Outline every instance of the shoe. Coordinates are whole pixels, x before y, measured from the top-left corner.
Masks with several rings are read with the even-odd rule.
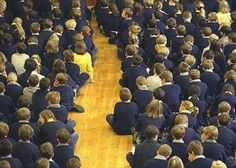
[[[82,113],[86,110],[80,105],[78,105],[74,104],[73,108],[69,111],[76,111],[77,112]]]

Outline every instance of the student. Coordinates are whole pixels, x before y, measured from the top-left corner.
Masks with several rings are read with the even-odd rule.
[[[128,44],[125,48],[125,58],[126,59],[122,60],[121,65],[121,71],[124,73],[130,66],[131,68],[132,63],[132,59],[135,54],[137,54],[137,52],[138,52],[136,47],[134,45],[130,44]]]
[[[14,102],[15,106],[17,105],[17,101],[19,97],[19,96],[23,94],[23,89],[19,83],[17,83],[17,75],[13,72],[12,72],[8,74],[7,79],[7,85],[5,87],[6,90],[5,93],[6,96],[10,96],[11,97],[13,102]]]
[[[71,45],[72,45],[73,40],[73,36],[78,32],[75,30],[77,24],[75,20],[74,19],[70,19],[66,21],[65,24],[67,30],[65,30],[64,35],[66,41],[65,42],[65,46],[67,47]]]
[[[145,68],[141,66],[142,64],[143,59],[142,58],[140,55],[137,54],[133,56],[132,61],[132,66],[125,71],[122,76],[122,80],[121,78],[120,83],[123,87],[128,87],[132,93],[137,89],[136,80],[136,79],[138,76],[142,76],[147,77],[148,75],[148,74]]]
[[[41,159],[36,160],[35,164],[35,168],[49,168],[49,164],[50,165],[48,160],[44,158],[39,158]]]
[[[29,109],[24,107],[22,108],[20,108],[17,112],[17,121],[19,122],[16,122],[10,125],[10,129],[9,134],[10,137],[14,138],[15,141],[18,141],[19,139],[18,133],[19,129],[21,126],[21,125],[25,124],[29,125],[33,128],[34,134],[32,138],[33,139],[30,139],[31,142],[37,145],[38,141],[39,128],[38,127],[36,123],[32,122],[30,122],[31,117],[31,113]]]
[[[168,19],[166,23],[167,28],[164,30],[164,33],[167,38],[167,47],[168,47],[172,46],[172,42],[174,38],[175,38],[177,34],[176,33],[176,19],[171,17],[169,18]]]
[[[145,138],[144,132],[148,125],[152,124],[157,127],[160,132],[160,136],[164,130],[165,126],[165,119],[163,115],[163,107],[161,103],[157,100],[152,100],[147,106],[146,108],[145,113],[140,116],[138,121],[135,127],[135,130],[140,133],[140,139],[143,141]]]
[[[46,142],[44,143],[39,147],[41,158],[47,158],[45,159],[49,160],[49,162],[50,168],[59,168],[58,164],[52,159],[54,155],[54,149],[51,143],[50,142]]]
[[[24,95],[28,98],[31,103],[32,101],[32,97],[33,93],[35,93],[38,89],[39,79],[37,75],[33,74],[29,76],[28,82],[29,86],[24,88],[23,91],[23,95]]]
[[[4,94],[5,90],[5,87],[3,83],[1,81],[0,84],[0,103],[1,101],[0,106],[0,113],[4,115],[9,122],[11,122],[11,120],[12,120],[15,113],[15,107],[14,103],[11,98],[12,97],[7,96]]]
[[[188,127],[189,122],[188,121],[188,117],[186,115],[178,114],[175,118],[175,125],[179,125],[184,126],[185,130],[185,134],[183,139],[186,144],[189,144],[191,141],[196,140],[200,140],[200,137],[199,136],[194,129]]]
[[[50,80],[47,78],[42,78],[39,83],[39,88],[35,91],[37,92],[33,93],[32,98],[32,110],[33,110],[36,121],[38,120],[39,114],[42,111],[48,106],[48,103],[45,97],[49,91],[50,87]]]
[[[19,129],[19,136],[20,140],[13,145],[12,150],[12,156],[18,158],[22,163],[24,168],[32,168],[34,164],[35,161],[39,158],[40,158],[40,154],[37,146],[30,142],[30,140],[33,136],[34,133],[32,128],[30,125],[24,124],[26,125],[22,125]]]
[[[215,12],[210,12],[208,15],[208,21],[207,25],[211,28],[213,33],[216,34],[220,34],[218,32],[220,24],[219,26],[219,23],[217,21],[217,13]]]
[[[226,155],[229,157],[232,156],[234,156],[234,150],[236,147],[236,136],[234,132],[230,129],[226,127],[228,126],[230,121],[230,117],[229,114],[223,113],[218,118],[218,124],[219,122],[218,131],[219,132],[217,142],[223,145],[225,148]]]
[[[0,82],[3,82],[6,86],[7,82],[7,78],[6,67],[5,63],[0,63]]]
[[[53,27],[53,22],[49,19],[44,19],[43,22],[43,30],[41,32],[40,31],[40,24],[39,27],[39,31],[36,33],[39,33],[40,32],[40,35],[39,36],[40,40],[40,44],[43,48],[44,47],[49,38],[53,33],[52,29]]]
[[[210,158],[214,160],[220,160],[224,162],[228,161],[227,160],[227,156],[226,155],[224,146],[216,142],[216,141],[218,138],[218,128],[212,125],[206,127],[204,127],[202,135],[201,133],[201,137],[202,141],[204,141],[202,145],[203,145],[204,151],[204,155],[208,158]]]
[[[206,84],[200,80],[200,71],[196,69],[191,69],[189,73],[190,82],[189,84],[189,88],[192,85],[198,85],[200,87],[201,91],[199,98],[202,100],[207,100],[208,96],[208,88]]]
[[[51,90],[52,91],[58,91],[60,93],[61,99],[60,103],[61,105],[65,105],[68,111],[71,111],[84,112],[84,111],[83,107],[74,103],[74,93],[72,87],[67,84],[68,78],[67,74],[62,73],[58,73],[56,76],[55,80],[54,85]]]
[[[25,62],[29,57],[30,56],[25,53],[26,45],[22,42],[18,42],[16,45],[16,53],[14,53],[11,57],[11,61],[15,68],[18,76],[19,75],[20,75],[25,72],[24,66]]]
[[[172,149],[172,153],[171,156],[176,156],[180,157],[184,164],[186,164],[188,162],[186,150],[187,150],[187,144],[184,143],[183,139],[185,135],[185,129],[184,127],[179,125],[175,125],[171,130],[171,132],[173,139],[172,143],[169,144]]]
[[[54,152],[54,156],[53,158],[60,168],[66,168],[66,165],[67,161],[73,157],[74,157],[74,149],[69,144],[71,138],[71,134],[65,129],[59,129],[57,132],[57,139],[58,143],[55,147]]]
[[[147,86],[149,90],[153,92],[156,88],[158,88],[162,86],[162,84],[161,80],[159,76],[165,69],[166,71],[166,68],[164,64],[162,63],[155,63],[154,65],[153,72],[154,70],[154,75],[150,76],[149,76],[146,78],[147,82]]]
[[[218,88],[219,90],[220,81],[220,77],[217,73],[213,72],[213,68],[214,69],[212,61],[208,60],[204,60],[202,64],[203,70],[204,71],[200,76],[200,80],[205,83],[206,83],[209,90],[209,94],[210,96],[214,96],[217,92]]]
[[[212,159],[206,158],[203,154],[203,146],[200,141],[196,140],[189,143],[191,144],[188,145],[187,152],[188,154],[188,158],[190,162],[187,165],[186,163],[186,168],[200,168],[198,167],[205,168],[210,168],[213,161]]]
[[[10,63],[11,61],[11,57],[16,51],[16,47],[13,41],[13,38],[11,34],[7,33],[6,33],[2,35],[2,44],[0,45],[0,49],[1,51],[5,56]]]
[[[160,88],[164,90],[165,94],[165,97],[163,101],[169,106],[172,112],[177,112],[180,104],[181,96],[181,90],[179,86],[179,85],[171,83],[173,82],[173,76],[171,72],[169,71],[163,71],[160,75],[160,77],[162,81],[162,86]]]
[[[2,139],[0,142],[0,152],[1,150],[0,155],[1,155],[0,159],[1,161],[4,160],[8,161],[11,167],[12,168],[23,168],[23,166],[20,160],[14,157],[12,157],[12,144],[9,140],[5,139]]]
[[[218,22],[220,26],[229,26],[230,28],[232,20],[231,18],[230,11],[230,7],[227,1],[225,0],[221,1],[219,1],[219,6],[217,14],[217,22]]]
[[[32,24],[31,22],[30,28],[31,34],[29,35],[36,37],[38,39],[39,43],[39,45],[43,46],[42,45],[41,43],[40,39],[41,41],[40,36],[40,24],[37,22],[33,22]]]
[[[168,162],[168,167],[166,168],[184,168],[184,165],[181,159],[177,156],[174,156],[170,158]]]
[[[189,76],[188,78],[189,74],[190,66],[186,63],[185,62],[181,62],[178,67],[180,72],[180,74],[176,76],[175,76],[174,80],[175,84],[178,84],[179,85],[181,89],[182,97],[185,98],[187,97],[188,86],[190,81],[189,80]]]
[[[232,51],[236,49],[235,41],[236,43],[236,32],[231,32],[231,34],[230,32],[228,36],[229,38],[229,43],[225,45],[224,49],[224,53],[227,60],[228,57],[229,59],[230,53],[234,52]]]
[[[39,118],[38,123],[40,131],[39,136],[40,144],[44,143],[45,142],[51,142],[54,147],[56,146],[57,142],[56,137],[56,133],[59,129],[64,128],[65,128],[72,134],[71,143],[72,146],[76,146],[75,145],[78,139],[78,135],[74,130],[73,128],[65,124],[60,121],[56,120],[55,116],[53,114],[50,110],[43,110],[43,111],[39,113]]]
[[[64,31],[64,27],[61,25],[57,25],[56,27],[55,25],[54,31],[58,37],[59,39],[59,47],[61,48],[65,48],[65,42]]]
[[[37,37],[32,36],[30,37],[29,37],[27,41],[28,45],[25,50],[25,53],[29,55],[30,57],[35,54],[40,55],[42,54],[42,50],[40,44],[39,46],[39,42],[37,38]]]
[[[9,137],[8,138],[9,131],[9,127],[7,123],[1,121],[0,124],[0,140],[5,139],[9,140],[13,145],[15,142],[15,140],[13,138]]]
[[[136,84],[138,88],[139,89],[137,89],[133,92],[131,101],[137,104],[140,115],[142,113],[144,113],[146,106],[152,101],[153,97],[153,95],[151,91],[149,91],[146,85],[147,82],[146,81],[145,77],[141,76],[138,76],[136,79]]]
[[[129,89],[124,87],[124,88],[121,89],[119,94],[121,101],[121,102],[116,103],[114,109],[114,114],[108,114],[106,118],[106,119],[108,123],[113,129],[117,134],[126,135],[131,133],[131,128],[135,126],[137,118],[138,118],[138,108],[136,104],[132,102],[131,101],[131,93]]]
[[[80,69],[79,65],[78,65],[74,63],[74,59],[73,52],[70,50],[64,50],[63,55],[63,57],[65,61],[66,71],[71,77],[74,82],[80,86],[78,87],[82,87],[89,78],[89,77],[88,73],[84,72],[82,72],[81,74]]]
[[[212,168],[227,168],[227,166],[225,165],[226,164],[219,160],[216,161],[213,161],[211,167]]]
[[[67,163],[67,167],[65,168],[81,168],[81,163],[79,158],[73,158],[69,159],[69,161]]]
[[[94,83],[95,82],[94,79],[92,63],[91,56],[87,51],[87,48],[85,43],[83,42],[77,42],[75,45],[74,60],[75,64],[77,64],[80,68],[81,72],[85,72],[89,74],[89,78],[91,83]]]
[[[45,97],[48,102],[48,104],[47,109],[52,111],[57,120],[58,120],[64,123],[67,123],[68,112],[67,108],[63,105],[60,105],[60,93],[56,91],[51,91],[47,93],[46,97]],[[73,122],[75,123],[74,119]],[[70,121],[72,121],[71,119]]]
[[[156,152],[160,145],[157,142],[159,132],[157,128],[153,125],[150,125],[146,127],[145,131],[144,135],[145,133],[146,140],[142,143],[136,146],[135,149],[134,153],[129,152],[126,157],[126,158],[129,163],[129,164],[131,167],[140,168],[144,167],[145,162],[150,159],[154,158],[156,156]]]
[[[143,167],[148,168],[157,168],[155,167],[167,168],[167,163],[168,163],[167,161],[169,158],[172,152],[172,150],[170,146],[166,144],[162,144],[157,151],[157,155],[152,159],[148,160],[145,162],[145,166]]]

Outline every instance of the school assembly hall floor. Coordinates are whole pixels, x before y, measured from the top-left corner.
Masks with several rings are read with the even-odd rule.
[[[84,107],[86,111],[82,114],[76,113],[70,113],[69,118],[75,119],[77,124],[75,128],[79,135],[79,140],[76,147],[76,153],[81,158],[82,166],[84,168],[129,168],[128,163],[125,158],[128,151],[132,149],[131,136],[119,136],[115,134],[106,122],[105,118],[107,114],[112,112],[115,104],[119,99],[119,93],[120,87],[118,82],[121,76],[120,66],[120,62],[116,55],[116,47],[107,43],[107,38],[100,34],[96,23],[95,19],[92,19],[91,24],[95,32],[94,37],[94,42],[99,50],[94,68],[95,83],[93,84],[87,83],[81,90],[81,96],[75,101]]]

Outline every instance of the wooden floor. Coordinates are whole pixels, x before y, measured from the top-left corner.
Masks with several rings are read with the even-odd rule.
[[[107,114],[112,112],[115,104],[119,99],[118,95],[120,88],[118,82],[121,75],[120,66],[120,62],[116,56],[116,47],[113,45],[109,45],[106,38],[100,34],[96,24],[93,19],[91,24],[95,32],[94,37],[94,41],[99,50],[97,59],[94,67],[95,81],[94,85],[89,83],[81,89],[81,95],[76,102],[80,104],[84,107],[86,111],[82,114],[76,113],[71,113],[68,117],[75,119],[77,123],[76,130],[79,134],[79,141],[76,147],[76,154],[81,158],[82,166],[84,168],[129,168],[128,164],[125,158],[127,152],[131,150],[131,136],[119,136],[114,133],[106,122],[105,118]]]

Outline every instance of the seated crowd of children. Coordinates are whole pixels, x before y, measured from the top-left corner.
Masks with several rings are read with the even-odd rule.
[[[97,49],[93,42],[93,32],[89,25],[89,21],[91,14],[87,7],[85,0],[0,0],[0,167],[9,168],[81,168],[80,158],[74,153],[76,143],[79,137],[74,128],[77,123],[73,120],[68,119],[68,111],[76,111],[81,113],[85,111],[83,107],[74,103],[75,98],[79,95],[79,88],[83,86],[86,81],[94,82],[93,71],[93,67],[96,57]]]
[[[235,94],[236,88],[236,3],[232,0],[121,0],[117,1],[109,0],[98,0],[94,9],[98,24],[102,33],[109,37],[108,42],[117,46],[117,53],[121,61],[122,76],[119,82],[122,88],[119,94],[121,101],[115,104],[114,113],[107,115],[106,120],[115,132],[120,135],[133,135],[133,142],[135,146],[132,151],[128,153],[126,158],[132,168],[152,168],[156,167],[167,168],[236,168],[236,131],[235,118],[236,98]]]

